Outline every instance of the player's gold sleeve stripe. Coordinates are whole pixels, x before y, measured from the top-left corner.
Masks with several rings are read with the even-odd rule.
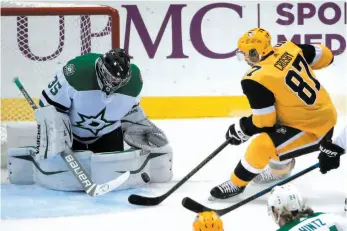
[[[333,58],[333,55],[331,50],[324,45],[322,44],[315,44],[312,46],[314,46],[316,54],[315,57],[310,65],[312,69],[316,70],[319,69],[326,67],[330,64]]]
[[[255,115],[263,115],[271,113],[275,111],[275,107],[273,105],[271,106],[259,109],[252,109],[252,114]]]
[[[266,114],[256,115],[253,114],[252,119],[253,124],[257,127],[259,128],[268,127],[272,127],[276,122],[276,112],[274,111]]]

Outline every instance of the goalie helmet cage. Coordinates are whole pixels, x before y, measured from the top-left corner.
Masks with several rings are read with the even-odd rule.
[[[1,26],[2,30],[1,43],[1,129],[1,168],[5,168],[7,163],[7,148],[19,145],[22,146],[27,145],[26,137],[22,139],[15,137],[10,142],[9,131],[10,127],[35,130],[35,118],[32,110],[20,93],[13,85],[12,80],[16,76],[20,77],[36,104],[43,88],[47,86],[54,72],[69,60],[77,56],[92,52],[97,53],[103,53],[109,50],[120,46],[120,21],[118,11],[110,6],[65,4],[1,2]],[[18,130],[18,135],[25,135],[22,130]],[[36,140],[35,136],[29,140]],[[28,133],[32,135],[33,131]]]

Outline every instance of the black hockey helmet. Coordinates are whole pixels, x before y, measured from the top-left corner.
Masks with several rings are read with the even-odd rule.
[[[128,83],[131,77],[130,58],[128,54],[126,53],[124,49],[116,48],[111,50],[97,59],[96,64],[96,71],[98,79],[98,82],[102,89],[107,94],[114,93],[118,89]]]

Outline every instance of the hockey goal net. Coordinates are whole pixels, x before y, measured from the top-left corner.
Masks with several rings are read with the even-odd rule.
[[[106,6],[92,6],[69,4],[51,4],[33,3],[1,2],[1,84],[1,156],[5,155],[9,143],[8,130],[12,126],[19,126],[35,122],[33,111],[12,81],[14,77],[19,77],[24,86],[36,103],[43,89],[51,79],[54,71],[62,66],[71,58],[92,52],[103,53],[120,45],[119,15],[116,9]]]

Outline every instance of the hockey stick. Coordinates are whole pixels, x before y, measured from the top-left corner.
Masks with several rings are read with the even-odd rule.
[[[67,146],[66,147],[65,151],[61,153],[61,155],[71,172],[72,172],[78,181],[82,186],[88,195],[93,197],[102,195],[113,190],[117,188],[127,181],[130,176],[130,172],[128,171],[124,173],[119,177],[104,184],[99,185],[94,183],[89,175],[78,160],[76,159],[72,150]],[[18,77],[14,77],[13,81],[17,87],[31,106],[33,110],[39,109],[38,108],[35,103],[24,88],[20,81]]]
[[[309,172],[319,167],[319,163],[317,163],[313,165],[287,178],[281,181],[276,184],[265,189],[252,196],[248,197],[248,198],[237,203],[229,207],[222,209],[212,209],[205,206],[199,203],[188,197],[185,197],[182,201],[182,205],[187,209],[194,212],[198,213],[206,211],[214,211],[220,216],[222,216],[229,212],[238,208],[264,195],[269,192],[276,186],[283,185]]]
[[[212,159],[228,145],[229,140],[226,140],[213,152],[206,158],[197,166],[182,179],[169,190],[169,191],[162,195],[157,197],[146,197],[139,195],[134,194],[130,195],[128,199],[129,203],[137,205],[150,206],[158,205],[168,197],[174,192],[190,178],[197,172]]]

